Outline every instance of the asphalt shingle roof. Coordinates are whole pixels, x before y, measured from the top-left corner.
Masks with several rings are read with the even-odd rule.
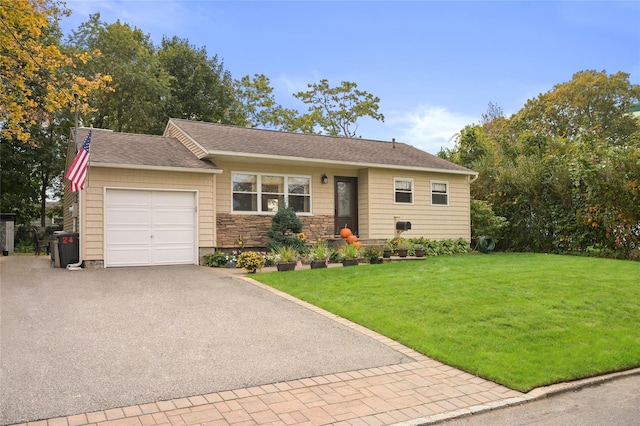
[[[394,144],[390,142],[362,139],[282,132],[278,131],[223,125],[214,123],[192,121],[181,119],[171,119],[170,122],[204,148],[215,161],[216,155],[248,154],[255,156],[282,156],[292,158],[319,160],[330,162],[356,164],[390,166],[436,170],[475,175],[473,171],[418,149],[410,145],[398,142]]]
[[[99,163],[138,166],[186,168],[184,169],[220,170],[216,165],[207,160],[198,160],[177,138],[140,134],[120,133],[102,129],[78,128],[78,139],[81,144],[88,132],[92,129],[92,135],[90,149],[90,163],[94,165]]]
[[[476,172],[445,160],[404,143],[396,142],[394,147],[393,142],[283,132],[177,119],[170,119],[171,123],[191,138],[205,150],[213,161],[218,157],[228,155],[241,155],[255,157],[279,157],[339,164],[404,168],[430,170],[475,175]],[[199,159],[176,138],[172,137],[138,134],[122,133],[101,129],[91,129],[93,131],[90,152],[90,161],[92,165],[105,164],[156,167],[167,167],[216,171],[221,169],[211,161]],[[79,128],[78,133],[79,141],[83,141],[90,128]]]

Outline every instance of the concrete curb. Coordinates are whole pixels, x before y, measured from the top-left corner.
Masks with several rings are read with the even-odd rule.
[[[585,388],[599,385],[608,382],[636,375],[640,375],[640,368],[628,370],[587,378],[569,382],[560,383],[538,388],[532,390],[522,397],[511,398],[486,404],[483,404],[459,410],[404,422],[394,424],[393,426],[417,426],[438,424],[447,421],[495,410],[523,404],[529,402],[542,399],[563,393],[575,391]]]

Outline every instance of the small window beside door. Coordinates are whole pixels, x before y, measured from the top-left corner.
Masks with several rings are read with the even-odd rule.
[[[413,179],[398,178],[394,178],[395,203],[406,204],[413,204]]]
[[[431,195],[432,205],[448,205],[448,189],[449,187],[448,182],[436,181],[431,181]]]

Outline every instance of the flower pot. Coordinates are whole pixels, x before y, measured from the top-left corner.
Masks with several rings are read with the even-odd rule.
[[[358,265],[358,259],[345,259],[343,262],[343,266],[354,266]]]
[[[370,264],[382,264],[383,262],[383,258],[373,258],[369,259]]]
[[[397,249],[398,255],[400,257],[407,257],[407,251],[409,250],[403,249]]]
[[[277,270],[280,271],[291,271],[295,270],[296,264],[296,262],[282,262],[277,264]]]
[[[314,260],[310,262],[311,269],[327,268],[327,264],[326,260]]]
[[[3,256],[7,256],[9,255],[9,251],[7,250],[3,250],[2,253]]]
[[[424,249],[416,249],[415,252],[415,256],[418,257],[424,257],[425,253]]]
[[[392,251],[390,250],[384,250],[383,253],[383,258],[387,258],[387,259],[391,257],[392,253]]]

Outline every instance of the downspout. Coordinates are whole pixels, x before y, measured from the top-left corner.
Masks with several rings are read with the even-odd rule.
[[[82,248],[80,235],[83,235],[81,231],[81,227],[83,223],[80,219],[81,210],[80,207],[80,203],[81,199],[79,190],[74,193],[74,205],[77,209],[76,216],[73,221],[74,225],[74,233],[77,229],[79,235],[78,240],[78,262],[73,264],[68,264],[66,268],[68,270],[80,270],[82,262]],[[78,98],[78,94],[74,92],[75,108],[75,119],[74,138],[75,150],[76,156],[78,151],[78,115],[79,111]]]

